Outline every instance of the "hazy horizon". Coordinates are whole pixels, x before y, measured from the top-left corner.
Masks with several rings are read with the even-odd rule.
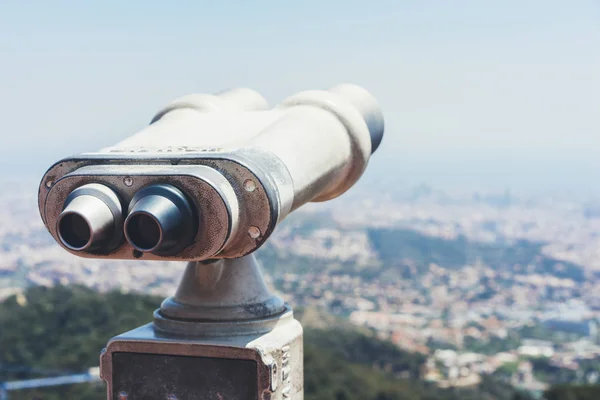
[[[299,90],[325,88],[340,82],[356,82],[371,91],[380,101],[386,117],[386,137],[365,179],[385,181],[386,185],[422,182],[437,186],[507,187],[526,190],[555,190],[598,194],[600,170],[600,23],[600,4],[592,0],[568,4],[557,1],[506,2],[491,4],[468,0],[449,4],[408,1],[367,4],[362,2],[285,4],[266,2],[255,5],[234,1],[224,3],[182,2],[175,5],[109,1],[85,4],[62,2],[13,2],[0,5],[0,48],[5,59],[0,65],[0,109],[4,110],[0,162],[3,174],[38,179],[52,162],[75,153],[94,150],[113,143],[143,127],[158,108],[174,98],[190,92],[214,92],[239,85],[262,91],[272,105]]]

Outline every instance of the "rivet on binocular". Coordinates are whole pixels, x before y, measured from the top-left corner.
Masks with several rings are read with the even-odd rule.
[[[326,90],[306,91],[290,96],[272,109],[258,92],[243,87],[214,95],[192,94],[175,100],[157,112],[148,126],[110,147],[61,160],[49,169],[39,186],[40,212],[46,226],[56,241],[71,253],[85,257],[123,259],[143,258],[148,259],[200,261],[210,259],[241,257],[258,249],[283,219],[292,211],[309,202],[330,200],[344,193],[360,178],[383,135],[384,121],[377,101],[363,88],[350,84],[342,84]]]

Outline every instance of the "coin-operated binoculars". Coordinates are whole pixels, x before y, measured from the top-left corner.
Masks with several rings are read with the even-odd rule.
[[[291,97],[271,110],[261,95],[249,89],[236,89],[216,95],[196,94],[177,99],[157,113],[149,126],[114,146],[61,160],[50,168],[41,181],[39,192],[39,209],[45,225],[57,242],[70,253],[87,258],[162,260],[179,260],[189,262],[175,295],[165,300],[155,313],[153,322],[111,339],[100,356],[101,376],[106,381],[108,400],[251,400],[303,399],[303,365],[302,326],[294,319],[291,307],[267,289],[253,254],[287,215],[308,202],[328,201],[342,194],[357,182],[382,138],[384,127],[383,115],[375,99],[363,88],[345,83],[324,91],[305,91]]]

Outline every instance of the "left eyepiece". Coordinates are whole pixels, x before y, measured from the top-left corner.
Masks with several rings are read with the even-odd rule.
[[[111,189],[104,185],[91,183],[80,187],[69,194],[65,202],[64,208],[57,220],[56,229],[61,243],[70,250],[79,251],[89,251],[108,250],[107,245],[115,239],[115,233],[120,232],[123,220],[122,213],[122,207],[118,197]]]

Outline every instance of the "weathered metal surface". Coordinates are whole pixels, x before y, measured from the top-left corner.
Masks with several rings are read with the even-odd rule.
[[[145,184],[171,184],[181,190],[192,200],[200,215],[208,214],[201,188],[183,188],[182,178],[174,178],[175,172],[167,173],[167,166],[174,168],[195,165],[208,166],[225,178],[233,193],[228,197],[237,199],[239,211],[237,218],[229,218],[240,226],[216,252],[201,248],[197,241],[179,254],[164,254],[157,258],[167,260],[173,259],[202,260],[210,258],[237,258],[256,250],[272,232],[275,226],[290,212],[308,202],[329,200],[348,190],[361,176],[372,152],[380,142],[383,131],[383,117],[375,99],[362,88],[352,85],[341,85],[326,91],[303,92],[289,98],[276,108],[265,110],[266,102],[254,91],[236,90],[217,95],[191,95],[177,100],[160,111],[149,126],[112,147],[61,161],[49,169],[42,181],[39,192],[40,213],[49,230],[57,238],[53,231],[56,215],[62,211],[67,185],[71,190],[86,183],[105,183],[118,175],[121,180],[111,183],[118,196],[128,201],[140,187],[137,181],[143,179]],[[113,251],[109,249],[93,252],[71,250],[75,255],[132,259],[140,256],[125,245]],[[215,225],[201,225],[208,230],[221,229]],[[245,184],[252,181],[253,190],[247,190]],[[90,174],[90,167],[104,173]],[[66,179],[77,184],[66,185]],[[140,168],[146,170],[143,177],[140,173]],[[154,260],[154,255],[143,255]],[[227,222],[220,220],[221,228]]]
[[[246,394],[250,361],[254,367],[252,375],[256,379],[252,385],[254,397],[226,397],[222,399],[295,400],[303,400],[303,364],[302,329],[298,321],[294,320],[290,312],[281,317],[278,322],[270,321],[270,327],[267,331],[241,330],[229,336],[177,337],[172,335],[166,336],[155,330],[152,323],[111,339],[100,358],[101,378],[107,382],[107,400],[119,400],[121,392],[130,393],[131,388],[138,389],[147,382],[154,389],[154,384],[149,382],[150,377],[164,372],[163,387],[168,387],[174,393],[168,393],[160,388],[156,388],[156,393],[176,395],[175,390],[182,382],[175,372],[180,367],[186,366],[190,370],[183,372],[183,385],[190,395],[182,399],[212,399],[212,397],[192,397],[193,390],[210,394],[215,385],[205,385],[209,378],[217,375],[205,369],[210,364],[219,368],[220,373],[235,372],[234,376],[220,376],[214,383],[221,382],[218,386]],[[143,371],[123,371],[133,360],[143,360],[153,361],[143,369],[149,375],[145,376]],[[134,357],[118,360],[123,353],[131,354],[152,355],[152,358]],[[141,397],[131,396],[130,399],[144,399],[153,400],[161,397]],[[196,386],[192,387],[192,382],[188,381],[189,376],[197,376]],[[244,374],[239,380],[235,379],[238,374]],[[226,323],[222,323],[222,328],[226,328]],[[119,375],[124,372],[125,378]]]
[[[202,259],[211,257],[219,252],[231,237],[237,233],[239,211],[238,200],[232,188],[227,189],[229,182],[216,171],[206,166],[164,166],[158,169],[144,166],[121,166],[113,166],[108,173],[104,167],[87,167],[81,168],[59,180],[48,194],[46,214],[48,220],[55,220],[62,211],[59,205],[64,203],[67,196],[75,189],[90,182],[100,183],[117,190],[123,203],[128,204],[138,191],[154,183],[157,179],[166,184],[171,184],[188,194],[188,198],[194,202],[196,208],[201,208],[203,212],[197,214],[197,225],[204,228],[198,230],[191,244],[176,254],[168,256],[168,258],[183,260],[198,258]],[[98,258],[127,258],[162,259],[166,257],[157,254],[136,252],[136,249],[123,239],[117,248],[106,247],[104,252],[99,251],[89,252],[79,252],[66,248],[71,252],[80,256]],[[48,228],[53,236],[57,237],[56,226],[49,223]],[[126,186],[124,178],[132,178]]]
[[[281,314],[286,310],[283,300],[269,291],[264,281],[255,255],[251,254],[238,259],[217,260],[209,263],[193,262],[189,263],[174,297],[165,300],[162,304],[155,322],[156,327],[166,332],[182,333],[180,326],[185,325],[185,321],[190,321],[188,325],[194,325],[201,321],[239,321],[263,319]],[[193,326],[183,333],[189,336],[194,328]],[[201,328],[206,329],[206,324],[200,324]]]
[[[279,203],[271,185],[265,186],[262,182],[269,182],[258,167],[255,174],[242,164],[254,164],[240,157],[237,161],[225,160],[215,154],[215,158],[196,159],[182,157],[174,166],[169,159],[138,159],[134,157],[113,158],[109,160],[95,159],[93,164],[82,166],[82,161],[78,160],[57,164],[57,168],[67,173],[56,181],[52,180],[52,185],[40,185],[41,214],[48,230],[58,240],[54,222],[60,213],[67,196],[78,187],[90,183],[103,183],[116,191],[126,207],[137,191],[146,186],[157,183],[171,184],[185,192],[198,210],[201,224],[205,227],[203,231],[199,231],[192,245],[178,254],[169,256],[157,256],[151,253],[143,254],[143,259],[199,260],[209,258],[218,251],[221,258],[240,257],[258,248],[269,236],[277,222]],[[97,258],[133,259],[133,248],[123,241],[121,246],[114,249],[106,248],[104,252],[77,252],[66,249],[79,256]],[[248,226],[258,226],[261,232],[260,237],[252,238],[248,233]],[[244,181],[252,180],[256,187],[254,191],[243,190]],[[52,169],[49,176],[57,176]],[[65,164],[71,165],[71,172]]]

